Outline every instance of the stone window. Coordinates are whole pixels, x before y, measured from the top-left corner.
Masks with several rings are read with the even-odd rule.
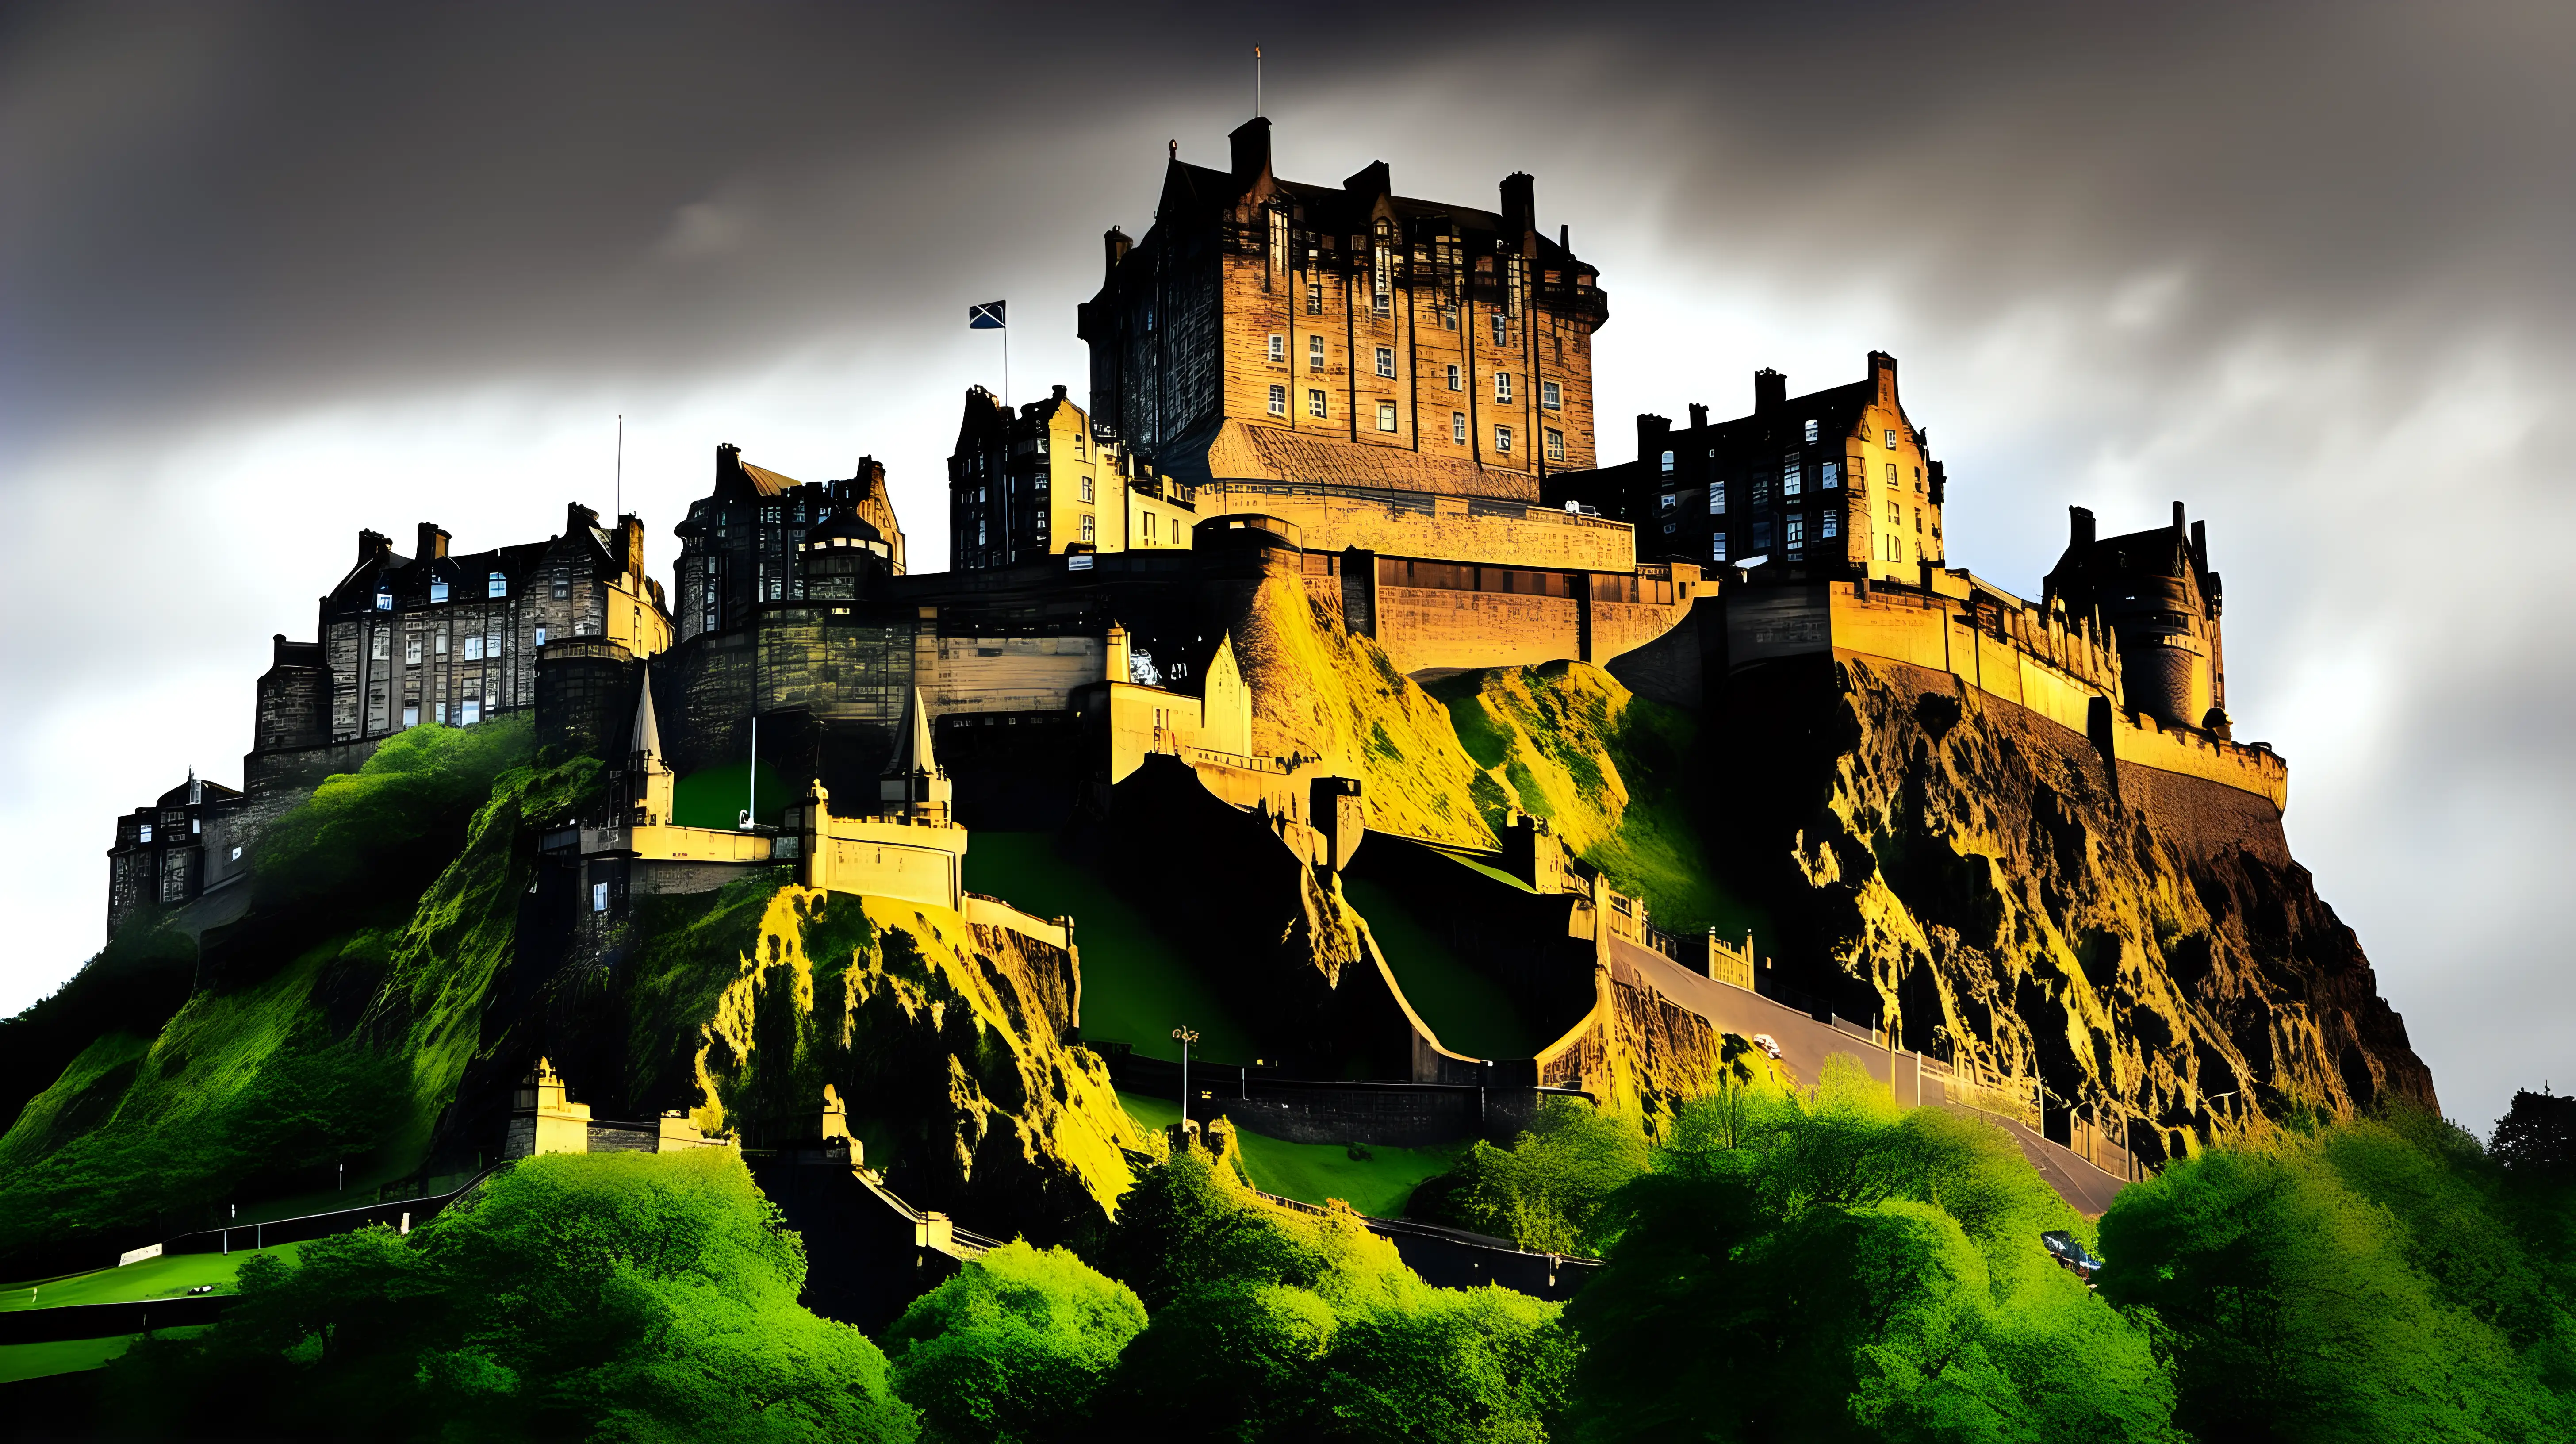
[[[406,640],[406,664],[413,666],[421,665],[423,658],[423,642],[420,634],[412,634]]]
[[[1079,537],[1083,543],[1096,543],[1096,519],[1093,514],[1085,513],[1080,517]]]
[[[403,709],[402,726],[406,729],[417,726],[419,722],[419,708],[416,704],[407,706]]]
[[[1903,522],[1902,507],[1896,500],[1891,499],[1886,503],[1887,511],[1887,523],[1892,528],[1901,528]]]
[[[1287,387],[1275,384],[1268,387],[1268,411],[1273,416],[1285,416],[1288,410],[1287,397]]]
[[[1819,440],[1820,425],[1818,420],[1810,418],[1804,423],[1804,441],[1811,444]]]
[[[557,600],[570,599],[570,582],[568,573],[559,567],[553,575],[551,590],[553,598]]]
[[[1324,337],[1310,335],[1308,351],[1309,367],[1310,371],[1321,372],[1326,368],[1326,349]]]
[[[387,629],[379,628],[373,632],[371,642],[371,660],[384,660],[388,659],[391,634]]]
[[[375,603],[375,610],[390,611],[393,607],[393,598],[391,589],[389,584],[380,584],[376,594]]]
[[[1319,315],[1323,314],[1322,295],[1322,286],[1318,283],[1310,283],[1306,289],[1306,313],[1310,315]]]
[[[1546,454],[1549,461],[1562,464],[1566,459],[1565,439],[1562,429],[1550,428],[1545,431]]]
[[[459,703],[458,723],[462,726],[475,725],[480,720],[481,702],[476,698],[467,698]]]
[[[540,648],[546,645],[547,639],[547,628],[543,625],[538,625],[534,629],[533,645]]]
[[[487,598],[505,598],[508,594],[507,580],[503,573],[495,571],[488,574],[487,587]]]
[[[609,884],[605,882],[593,883],[591,891],[592,911],[596,913],[605,913],[609,906]]]
[[[463,640],[463,659],[469,661],[477,661],[482,659],[484,654],[484,637],[478,633],[467,635]]]
[[[1459,314],[1455,305],[1443,305],[1439,312],[1442,329],[1456,331],[1459,327]]]
[[[1396,431],[1398,427],[1397,408],[1395,404],[1382,402],[1377,405],[1377,428],[1380,432],[1391,433]]]
[[[1467,422],[1464,412],[1453,412],[1453,442],[1462,445],[1467,442]]]
[[[429,599],[432,604],[443,604],[449,600],[449,583],[444,576],[433,576],[429,588]]]
[[[1900,485],[1897,463],[1888,463],[1886,479],[1887,485],[1893,488]]]
[[[1078,499],[1084,503],[1093,503],[1096,499],[1096,483],[1093,477],[1086,475],[1078,478]]]
[[[1784,498],[1801,496],[1803,488],[1803,465],[1794,455],[1784,459],[1781,475],[1781,493]]]
[[[1660,469],[1662,473],[1669,474],[1675,472],[1676,460],[1675,453],[1669,449],[1661,453],[1660,460]]]
[[[1328,417],[1327,393],[1321,389],[1310,389],[1307,394],[1309,414],[1314,418],[1323,419]]]
[[[1659,510],[1666,512],[1670,512],[1676,509],[1676,494],[1668,492],[1662,494],[1659,499]]]
[[[1825,489],[1834,489],[1839,486],[1840,472],[1840,464],[1833,461],[1825,461],[1820,464],[1820,488]]]
[[[154,839],[154,830],[152,824],[142,824],[139,828],[138,842],[142,844],[150,844]]]
[[[1463,391],[1463,383],[1461,366],[1455,364],[1451,364],[1446,367],[1446,375],[1447,389],[1454,391]]]
[[[1712,535],[1711,561],[1723,563],[1728,560],[1728,536],[1722,529]]]
[[[1551,410],[1562,409],[1562,400],[1560,383],[1553,380],[1542,381],[1541,400],[1543,408]]]
[[[1284,362],[1285,348],[1285,337],[1279,334],[1270,334],[1267,339],[1267,360],[1272,363]]]
[[[1375,349],[1376,374],[1383,378],[1393,379],[1396,375],[1394,351],[1392,347],[1380,346]]]
[[[1494,401],[1499,404],[1509,404],[1513,398],[1511,373],[1498,371],[1494,374],[1493,381]]]
[[[1805,520],[1803,516],[1792,514],[1784,519],[1783,545],[1786,555],[1794,559],[1802,556],[1805,537]]]
[[[1897,432],[1893,429],[1888,429],[1884,431],[1885,449],[1892,450],[1897,449]]]
[[[1726,510],[1726,488],[1723,480],[1711,483],[1708,495],[1708,510],[1711,515],[1724,515]]]
[[[1832,539],[1838,536],[1839,510],[1828,508],[1819,517],[1819,534],[1821,539]]]
[[[1509,454],[1512,450],[1513,437],[1511,428],[1498,425],[1495,429],[1495,439],[1494,443],[1497,454]]]

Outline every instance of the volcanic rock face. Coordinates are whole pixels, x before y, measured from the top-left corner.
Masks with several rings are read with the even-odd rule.
[[[2431,1077],[2377,987],[2355,936],[2316,895],[2309,873],[2290,858],[2278,816],[2264,799],[2213,783],[2124,764],[2114,772],[2082,736],[1942,674],[1878,660],[1818,661],[1752,669],[1734,679],[1719,708],[1716,763],[1728,825],[1717,830],[1738,877],[1769,906],[1760,942],[1789,978],[1851,1016],[1892,1018],[1902,1045],[2042,1081],[2053,1120],[2072,1107],[2099,1118],[2150,1163],[2186,1148],[2197,1124],[2306,1106],[2341,1111],[2396,1097],[2436,1106]]]

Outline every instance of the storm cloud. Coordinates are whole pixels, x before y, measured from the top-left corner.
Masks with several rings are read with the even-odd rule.
[[[1908,407],[1951,470],[1950,557],[2025,593],[2056,556],[2071,502],[2129,530],[2187,501],[2226,576],[2232,711],[2292,759],[2291,842],[2370,953],[2455,1117],[2483,1131],[2514,1087],[2576,1080],[2576,983],[2560,917],[2576,788],[2569,454],[2576,14],[2560,3],[2439,5],[1347,9],[1206,8],[18,6],[0,14],[0,610],[0,767],[0,1011],[46,993],[98,945],[111,819],[197,769],[236,782],[269,633],[305,635],[358,530],[438,520],[468,549],[549,535],[569,498],[642,511],[667,578],[671,524],[704,484],[716,442],[797,477],[842,476],[861,452],[886,460],[919,567],[944,564],[942,469],[965,385],[1001,383],[998,338],[962,329],[967,303],[1009,297],[1013,393],[1085,381],[1072,307],[1096,285],[1104,228],[1148,226],[1168,140],[1205,162],[1251,108],[1256,41],[1281,173],[1326,183],[1383,158],[1400,192],[1487,205],[1509,171],[1535,173],[1542,226],[1566,224],[1612,296],[1598,357],[1603,460],[1631,456],[1630,414],[1749,408],[1751,369],[1777,365],[1800,391],[1857,378],[1872,347],[1902,358]]]

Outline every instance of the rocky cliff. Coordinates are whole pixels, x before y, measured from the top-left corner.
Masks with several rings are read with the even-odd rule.
[[[2378,989],[2355,936],[2318,897],[2309,874],[2290,857],[2278,815],[2266,800],[2206,781],[2106,761],[2079,734],[1940,674],[1885,661],[1817,659],[1748,669],[1714,700],[1710,740],[1717,784],[1703,804],[1723,812],[1721,864],[1761,906],[1760,943],[1790,979],[1849,1016],[1891,1018],[1903,1045],[2041,1079],[2052,1114],[2079,1108],[2119,1133],[2150,1163],[2170,1155],[2210,1121],[2303,1108],[2343,1111],[2395,1096],[2434,1106],[2432,1079]]]

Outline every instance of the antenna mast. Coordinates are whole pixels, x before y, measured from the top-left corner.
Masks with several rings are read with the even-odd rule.
[[[622,413],[617,416],[617,428],[614,514],[622,518]]]
[[[1261,48],[1258,44],[1254,47],[1255,63],[1255,105],[1253,114],[1256,119],[1262,115],[1261,76],[1261,65],[1262,55]]]

